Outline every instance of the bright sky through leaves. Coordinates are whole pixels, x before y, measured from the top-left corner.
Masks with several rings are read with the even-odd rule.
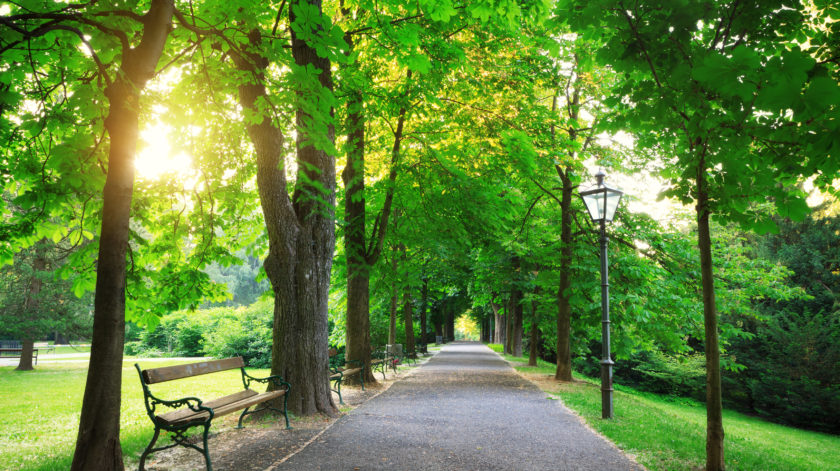
[[[174,174],[183,181],[193,173],[192,160],[190,156],[183,152],[176,152],[172,148],[168,138],[169,127],[161,123],[156,123],[142,130],[140,148],[135,162],[135,166],[140,177],[149,180],[159,179],[163,175],[168,173]]]

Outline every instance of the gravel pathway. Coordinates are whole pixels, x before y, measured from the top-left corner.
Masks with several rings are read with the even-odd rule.
[[[270,470],[555,470],[643,470],[606,441],[592,432],[564,407],[517,374],[497,355],[484,345],[472,343],[450,344],[411,375],[392,385],[389,390],[362,405],[341,419],[303,450]]]

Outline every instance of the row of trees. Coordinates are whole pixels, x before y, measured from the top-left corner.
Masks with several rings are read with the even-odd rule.
[[[557,379],[571,380],[572,354],[594,335],[589,325],[597,309],[597,266],[586,261],[595,249],[592,230],[573,195],[593,165],[660,178],[667,185],[663,196],[696,208],[694,225],[666,228],[645,215],[625,212],[615,228],[612,276],[634,289],[615,293],[618,354],[653,347],[682,352],[697,349],[707,354],[708,469],[723,469],[719,331],[726,345],[746,330],[733,323],[718,324],[719,312],[754,316],[753,299],[789,300],[801,295],[784,284],[786,270],[745,255],[727,223],[762,233],[776,229],[773,214],[801,219],[808,211],[801,185],[806,178],[828,193],[838,172],[837,111],[840,104],[836,7],[816,1],[793,9],[778,1],[619,2],[605,1],[518,2],[503,0],[462,5],[443,0],[415,4],[295,0],[263,3],[212,0],[66,4],[40,1],[22,1],[0,10],[0,137],[6,142],[0,162],[4,187],[0,255],[4,262],[41,239],[76,241],[67,263],[95,293],[91,361],[73,469],[120,469],[119,398],[125,319],[152,326],[162,314],[208,301],[224,301],[225,288],[209,278],[207,265],[236,263],[241,247],[260,257],[274,298],[271,369],[295,385],[288,406],[298,414],[335,413],[326,378],[330,303],[337,305],[349,359],[370,360],[371,312],[388,312],[395,323],[400,305],[408,327],[416,304],[423,320],[431,292],[440,301],[433,320],[445,334],[468,302],[489,334],[489,315],[508,351],[520,354],[527,325],[532,339],[549,338],[557,359]],[[136,182],[133,165],[139,129],[158,121],[171,127],[175,145],[192,155],[194,174]],[[630,133],[632,146],[610,141],[621,133]],[[344,192],[336,192],[340,165]]]

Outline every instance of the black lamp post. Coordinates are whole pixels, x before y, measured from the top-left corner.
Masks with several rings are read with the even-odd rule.
[[[596,187],[579,193],[582,198],[593,221],[600,224],[600,231],[602,303],[602,355],[601,366],[602,418],[613,418],[612,383],[612,368],[614,363],[611,359],[610,350],[609,290],[607,253],[608,239],[606,235],[606,223],[613,220],[615,212],[623,194],[620,190],[606,186],[604,182],[605,174],[600,170],[596,176]]]

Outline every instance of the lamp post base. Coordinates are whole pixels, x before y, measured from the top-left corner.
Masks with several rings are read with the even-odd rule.
[[[602,418],[607,419],[611,419],[613,416],[613,402],[612,397],[613,389],[612,380],[613,372],[612,370],[614,363],[610,358],[601,360],[601,382],[602,404]]]

